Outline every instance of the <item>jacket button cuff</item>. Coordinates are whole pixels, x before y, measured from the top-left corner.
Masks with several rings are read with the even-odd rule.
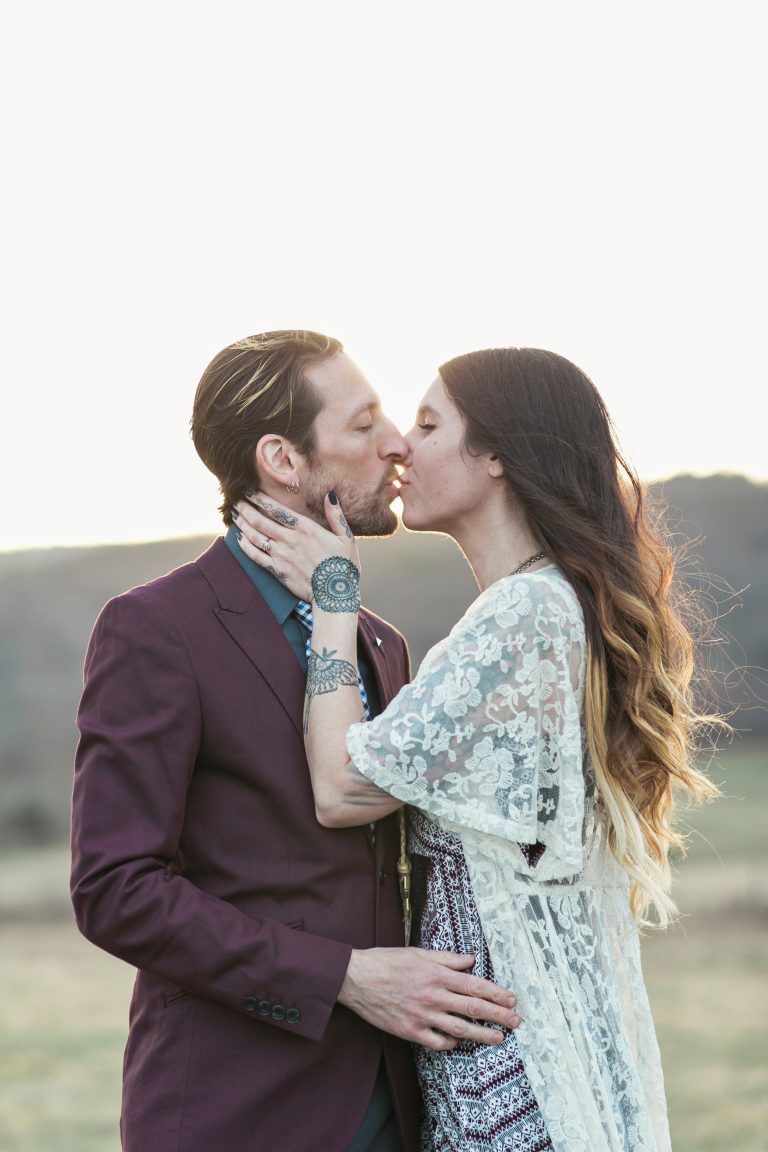
[[[277,1004],[272,1007],[271,1012],[272,1019],[276,1021],[281,1021],[285,1019],[286,1015],[286,1010],[284,1006],[280,1004]]]
[[[285,1019],[287,1023],[292,1024],[298,1023],[302,1017],[299,1009],[291,1008],[286,1011]]]
[[[244,1006],[246,1010],[251,1013],[255,1012],[257,1010],[258,1002],[255,997],[250,996],[244,999]]]
[[[272,1006],[270,1002],[265,1000],[261,1000],[258,1004],[258,1014],[262,1016],[268,1016],[272,1010]]]

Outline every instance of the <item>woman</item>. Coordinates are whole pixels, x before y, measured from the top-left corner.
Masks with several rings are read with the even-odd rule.
[[[672,912],[668,850],[681,842],[671,823],[673,790],[680,787],[700,801],[717,791],[691,764],[693,738],[699,721],[691,699],[692,644],[671,600],[672,556],[647,524],[640,485],[616,448],[607,411],[591,380],[561,356],[531,348],[475,352],[445,363],[421,404],[402,478],[403,521],[408,529],[447,533],[456,540],[474,571],[481,593],[447,638],[429,652],[416,677],[375,721],[362,724],[355,649],[359,580],[356,548],[333,492],[325,505],[332,534],[302,518],[294,531],[276,524],[245,504],[238,505],[244,550],[259,563],[265,533],[272,539],[270,559],[298,595],[305,595],[310,576],[314,619],[306,698],[306,741],[319,821],[332,826],[363,825],[408,804],[417,898],[417,942],[423,947],[475,952],[477,971],[515,989],[523,1024],[495,1047],[463,1043],[451,1051],[417,1050],[426,1111],[424,1149],[620,1152],[670,1148],[660,1060],[641,972],[637,926],[650,909],[664,925]]]

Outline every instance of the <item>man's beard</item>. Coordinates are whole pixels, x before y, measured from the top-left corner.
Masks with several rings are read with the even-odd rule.
[[[319,469],[315,469],[312,474],[305,496],[307,514],[319,524],[328,526],[323,497],[333,488],[338,496],[339,504],[353,533],[360,537],[391,536],[398,528],[398,518],[389,506],[393,491],[383,482],[377,489],[365,491],[356,488],[352,482],[341,479],[332,481]]]

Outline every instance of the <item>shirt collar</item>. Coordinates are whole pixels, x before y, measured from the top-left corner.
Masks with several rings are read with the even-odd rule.
[[[267,603],[277,622],[282,625],[295,609],[299,599],[274,576],[249,558],[239,546],[236,527],[232,524],[226,533],[225,542],[235,558],[250,578]]]

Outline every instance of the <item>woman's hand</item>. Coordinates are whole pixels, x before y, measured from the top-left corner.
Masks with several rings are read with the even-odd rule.
[[[260,492],[252,492],[232,510],[240,547],[248,557],[283,583],[298,597],[328,611],[357,611],[352,602],[356,595],[359,605],[359,558],[355,540],[334,492],[328,493],[325,498],[325,510],[330,530],[299,514]],[[338,579],[334,581],[334,571],[337,567]]]

